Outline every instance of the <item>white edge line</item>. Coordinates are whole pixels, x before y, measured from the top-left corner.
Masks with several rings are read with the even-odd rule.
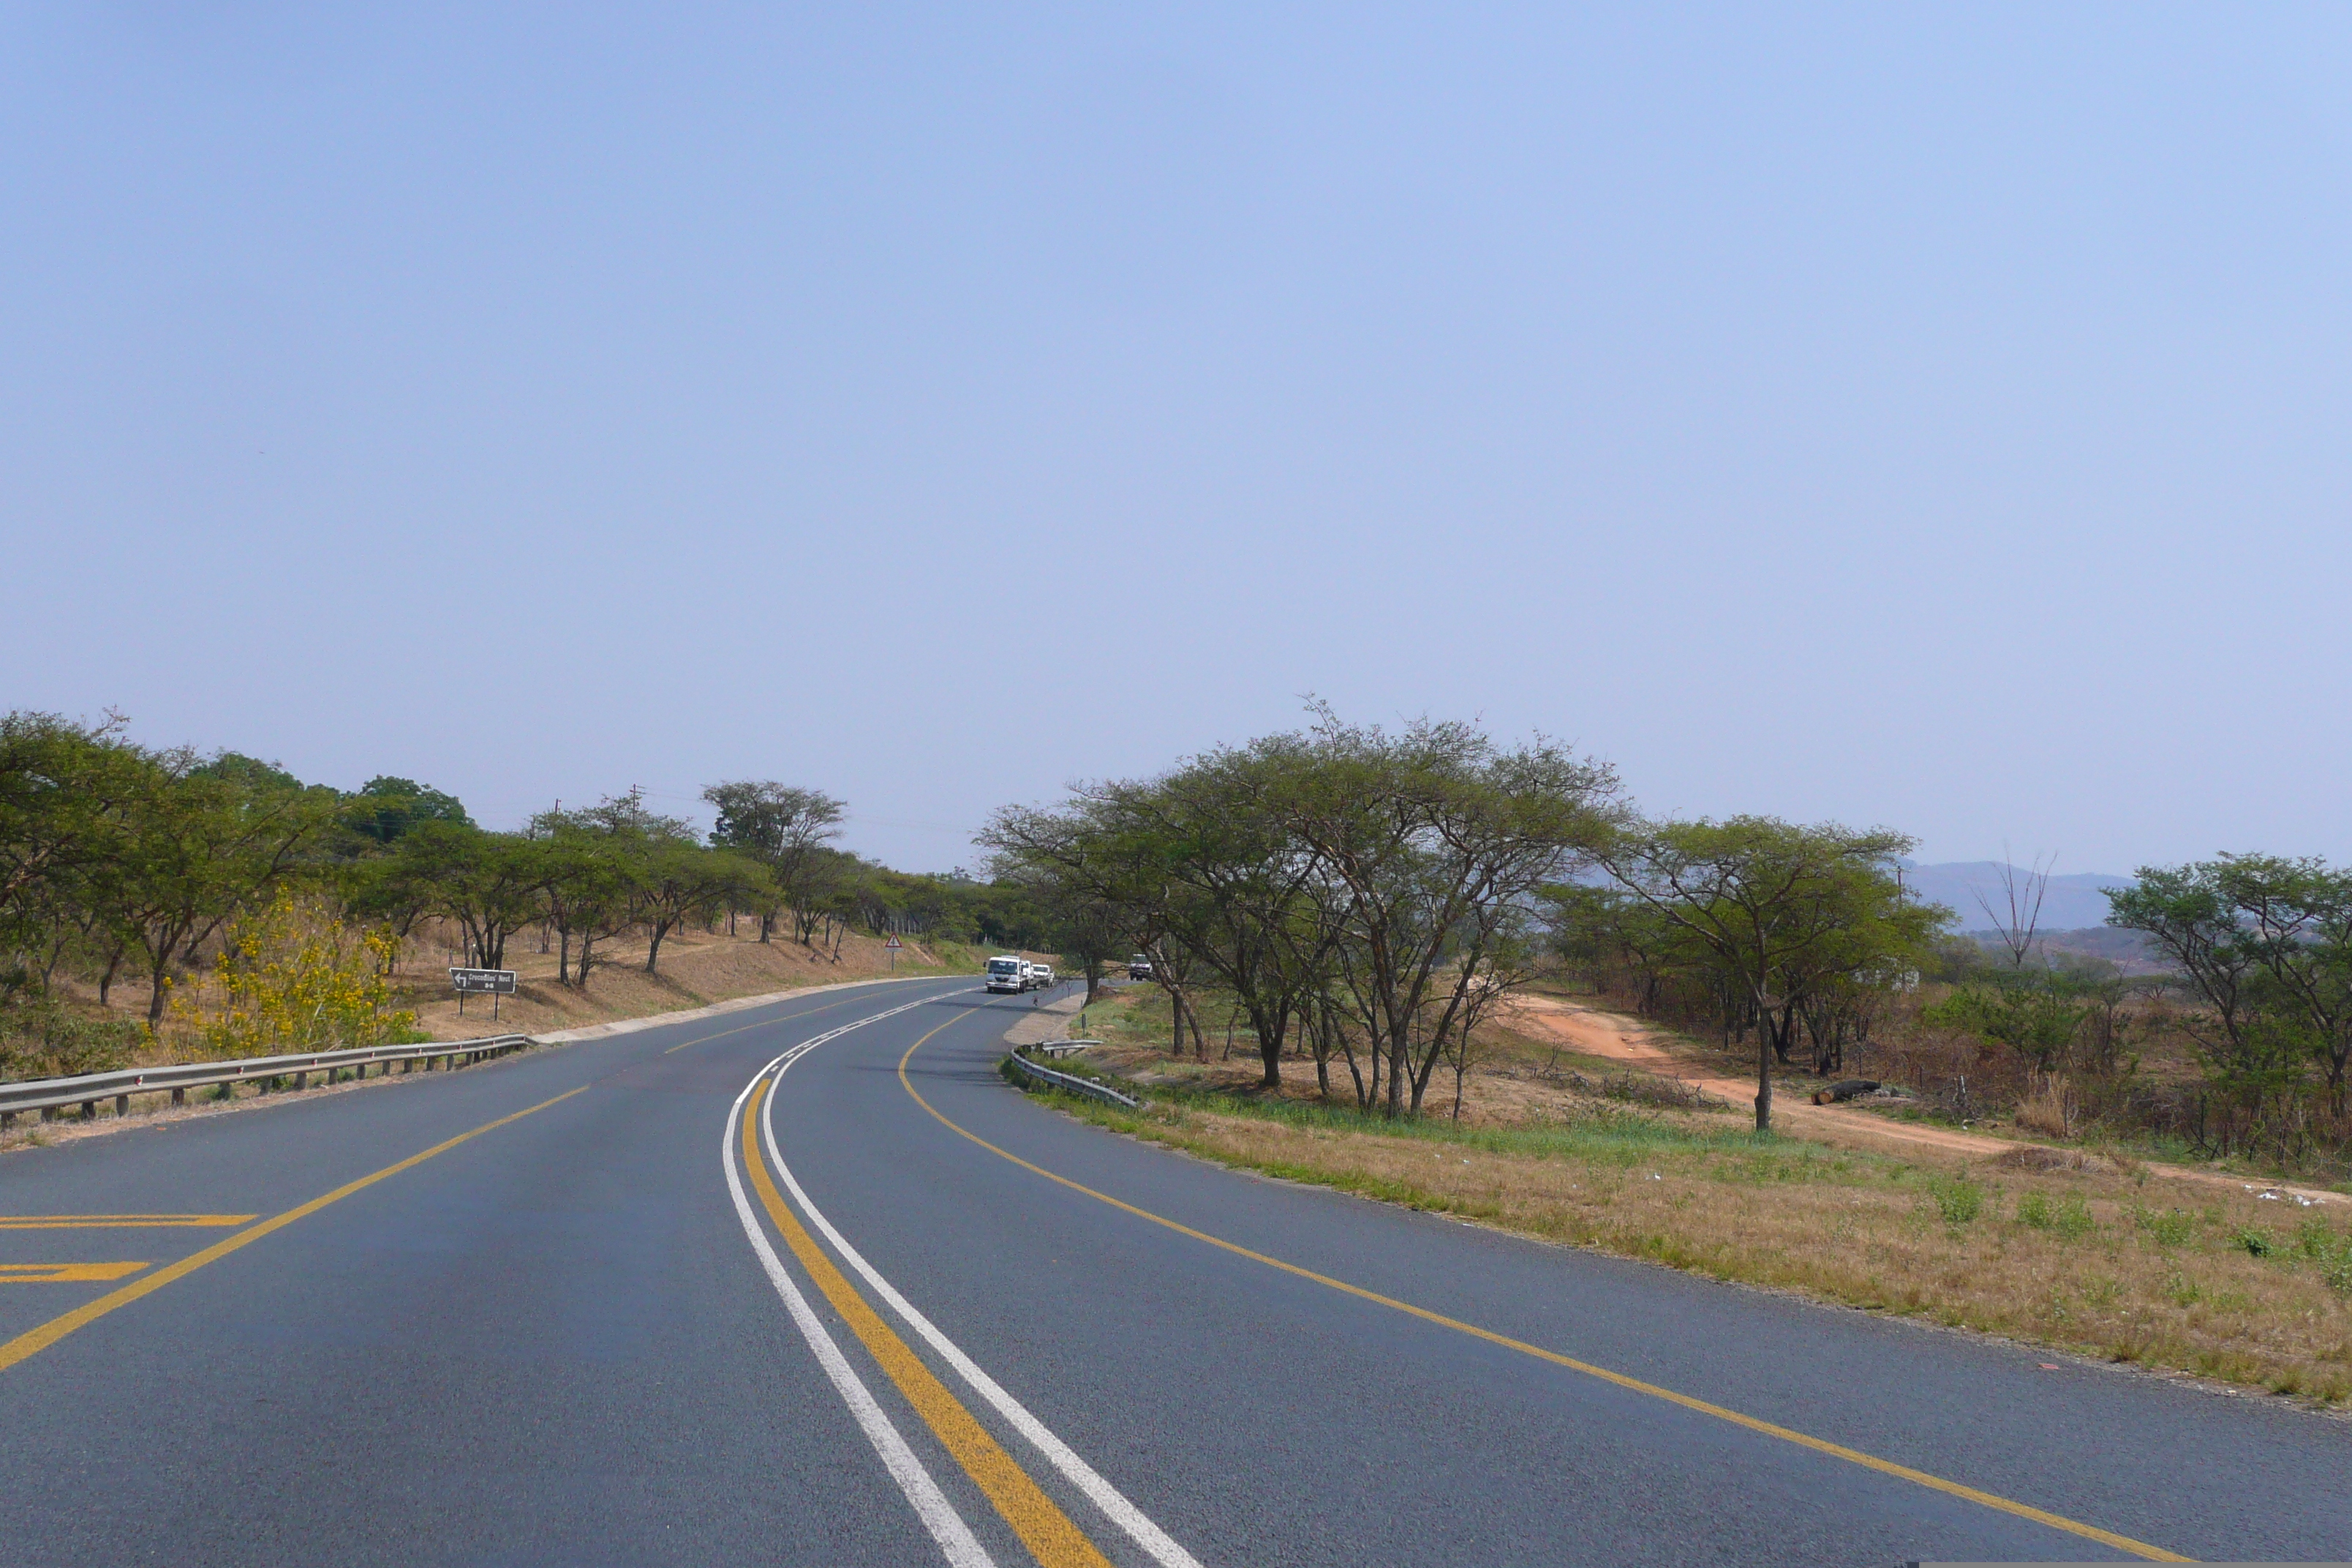
[[[772,1061],[748,1083],[733,1102],[721,1140],[722,1164],[737,1214],[762,1267],[803,1336],[892,1477],[953,1568],[996,1568],[993,1562],[889,1419],[822,1324],[762,1232],[745,1194],[733,1156],[733,1141],[743,1102],[777,1062]]]
[[[762,1130],[768,1158],[804,1215],[850,1266],[990,1405],[1047,1458],[1058,1471],[1087,1496],[1164,1568],[1202,1568],[1196,1560],[1000,1385],[878,1273],[814,1205],[781,1155],[772,1120],[776,1095],[771,1095],[762,1114]],[[807,1052],[831,1037],[821,1037],[786,1053],[775,1067],[777,1081]]]

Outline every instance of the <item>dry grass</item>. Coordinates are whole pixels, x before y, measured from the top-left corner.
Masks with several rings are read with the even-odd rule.
[[[1097,1068],[1158,1084],[1160,1094],[1139,1117],[1074,1103],[1076,1113],[1213,1160],[1737,1281],[2334,1403],[2352,1397],[2352,1243],[2341,1214],[2247,1190],[2178,1192],[2126,1162],[2023,1150],[2006,1161],[1892,1155],[1743,1131],[1738,1115],[1631,1109],[1531,1074],[1529,1043],[1497,1042],[1487,1071],[1474,1075],[1462,1123],[1435,1116],[1402,1129],[1312,1101],[1311,1065],[1277,1098],[1239,1089],[1255,1076],[1240,1062],[1176,1063],[1097,1007],[1092,1034],[1131,1042],[1086,1055]]]

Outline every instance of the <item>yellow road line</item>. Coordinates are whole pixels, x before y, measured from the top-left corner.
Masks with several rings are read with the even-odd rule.
[[[240,1231],[196,1253],[23,1333],[0,1344],[0,1371],[4,1371],[54,1344],[89,1323],[291,1224],[392,1176],[405,1172],[453,1148],[586,1091],[586,1084],[530,1107],[484,1124]]]
[[[665,1049],[662,1054],[674,1054],[689,1047],[729,1037],[756,1028],[814,1016],[864,998],[853,995],[824,1006],[772,1018],[762,1019],[733,1028],[694,1038]]]
[[[106,1281],[123,1278],[148,1266],[143,1260],[116,1262],[50,1263],[0,1263],[0,1284],[16,1283],[81,1282]]]
[[[746,1101],[741,1130],[743,1162],[766,1212],[801,1264],[902,1394],[1002,1515],[1043,1568],[1110,1568],[1105,1557],[859,1294],[805,1229],[775,1186],[759,1150],[755,1131],[758,1112],[773,1084],[765,1084]]]
[[[1119,1200],[1031,1163],[964,1129],[940,1113],[915,1089],[907,1074],[907,1063],[924,1041],[919,1040],[902,1056],[898,1073],[907,1092],[942,1125],[992,1152],[1042,1177],[1124,1212],[1229,1253],[1349,1295],[1727,1423],[1948,1495],[2154,1561],[2191,1562],[2195,1560],[2135,1539],[1840,1445],[1593,1364],[1398,1300],[1245,1247]]]
[[[0,1231],[85,1228],[168,1227],[229,1227],[253,1222],[257,1215],[166,1214],[60,1215],[0,1215]]]

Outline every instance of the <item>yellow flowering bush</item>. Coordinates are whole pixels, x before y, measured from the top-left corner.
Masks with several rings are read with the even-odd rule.
[[[382,930],[354,930],[288,895],[282,895],[268,908],[246,916],[230,928],[220,957],[192,995],[173,999],[173,1019],[191,1031],[206,1053],[218,1057],[267,1056],[393,1043],[415,1035],[415,1015],[393,1007],[389,975],[398,940]]]

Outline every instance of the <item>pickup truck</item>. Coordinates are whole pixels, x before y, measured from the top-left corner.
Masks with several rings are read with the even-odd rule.
[[[1131,957],[1127,965],[1128,978],[1132,981],[1150,980],[1153,973],[1153,965],[1147,955],[1136,954]]]
[[[1030,982],[1033,987],[1042,989],[1050,988],[1055,984],[1055,972],[1051,965],[1043,963],[1033,963],[1028,966],[1030,973]]]

